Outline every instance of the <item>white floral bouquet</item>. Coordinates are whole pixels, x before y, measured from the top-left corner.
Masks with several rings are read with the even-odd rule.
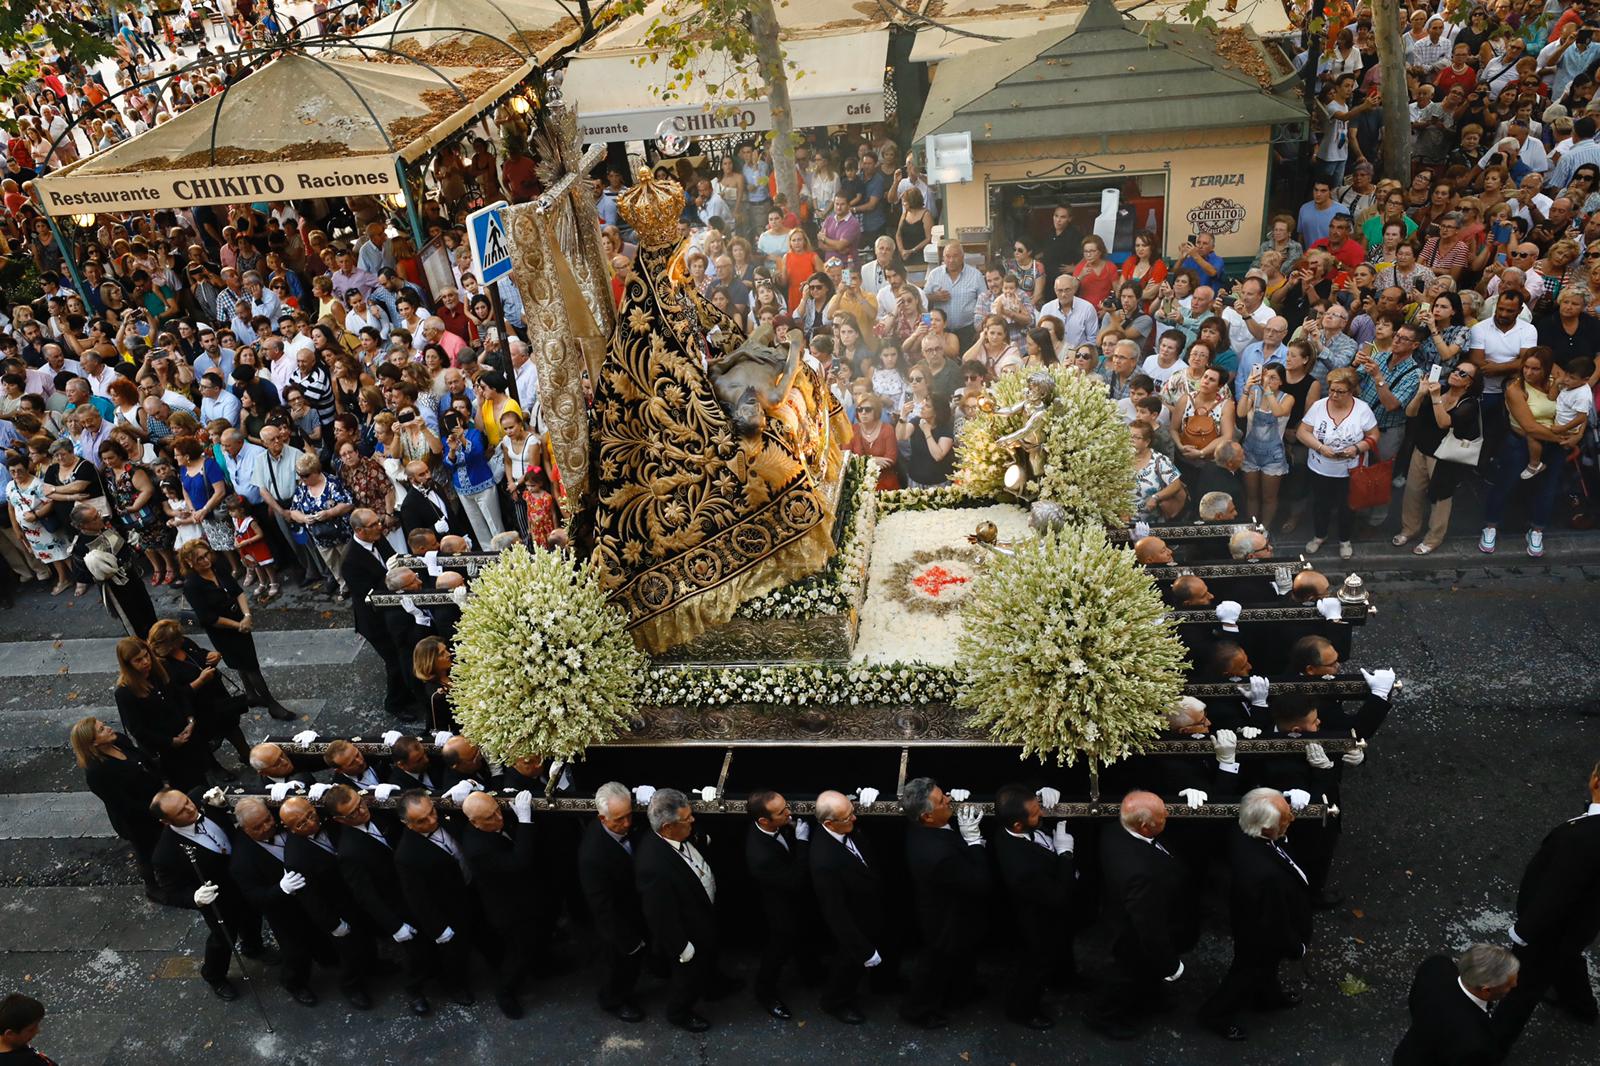
[[[1131,438],[1102,380],[1063,364],[1047,369],[1056,383],[1055,398],[1047,413],[1042,435],[1045,460],[1043,477],[1028,482],[1023,494],[1029,500],[1050,500],[1065,507],[1070,521],[1123,526],[1134,490]],[[1015,460],[1014,450],[1000,445],[997,440],[1021,428],[1027,418],[1026,411],[1004,416],[997,412],[1022,402],[1029,371],[1009,371],[993,385],[997,411],[980,411],[966,422],[957,442],[958,475],[967,495],[997,497],[1004,495],[1004,473]]]
[[[834,663],[799,663],[770,666],[704,667],[692,666],[666,666],[650,669],[640,700],[654,706],[712,707],[739,704],[780,707],[865,705],[902,706],[953,702],[956,677],[946,668],[917,663],[896,662],[884,664]]]
[[[1163,712],[1181,695],[1186,654],[1151,579],[1135,561],[1131,550],[1110,547],[1100,525],[1082,523],[1018,543],[1014,555],[992,558],[966,602],[957,660],[964,675],[956,703],[971,712],[970,725],[986,728],[999,743],[1023,745],[1023,758],[1035,755],[1070,765],[1081,755],[1093,765],[1106,765],[1136,752],[1163,727]]]
[[[518,545],[506,550],[473,580],[458,628],[451,688],[452,705],[463,734],[481,746],[488,756],[503,763],[528,755],[567,759],[580,755],[588,745],[613,738],[628,725],[648,663],[627,632],[623,614],[607,602],[594,569],[576,564],[568,552],[532,551]]]
[[[954,508],[987,506],[997,502],[993,498],[985,496],[972,496],[960,482],[949,485],[889,490],[877,494],[879,515],[884,516],[903,511],[911,512]]]

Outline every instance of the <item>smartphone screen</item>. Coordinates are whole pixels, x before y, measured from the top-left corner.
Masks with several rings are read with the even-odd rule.
[[[1503,266],[1507,264],[1507,256],[1505,252],[1496,253],[1495,260],[1496,264]]]
[[[923,325],[926,326],[931,325],[931,313],[924,313],[921,320]]]

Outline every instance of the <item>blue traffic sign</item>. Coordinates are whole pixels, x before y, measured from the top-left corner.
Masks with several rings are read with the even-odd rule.
[[[509,274],[512,266],[510,248],[503,211],[508,206],[504,200],[471,213],[467,219],[470,250],[481,283],[490,284]]]

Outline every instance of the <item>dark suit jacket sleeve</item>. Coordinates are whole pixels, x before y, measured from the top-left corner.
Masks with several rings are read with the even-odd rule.
[[[793,855],[780,854],[783,846],[768,838],[759,828],[752,825],[747,842],[748,866],[752,878],[763,887],[782,893],[804,892],[809,885],[809,843],[796,840],[789,840]]]
[[[421,849],[412,843],[411,848],[397,851],[395,866],[404,898],[419,929],[431,940],[436,940],[449,925],[446,916],[453,910],[453,901],[439,899],[434,880],[430,875],[427,863],[431,857],[420,854]],[[422,841],[422,847],[435,848],[433,844]],[[447,861],[453,861],[441,851],[441,856]]]
[[[1126,879],[1123,903],[1141,947],[1141,952],[1152,968],[1152,976],[1168,976],[1177,971],[1180,960],[1169,930],[1169,902],[1165,900],[1158,884],[1147,873],[1139,872]]]
[[[263,915],[272,915],[281,908],[286,898],[279,887],[276,880],[269,877],[269,870],[260,860],[248,850],[259,846],[248,840],[236,840],[229,866],[235,884],[251,907]]]
[[[824,918],[840,951],[850,957],[857,958],[864,964],[877,951],[877,947],[858,922],[840,880],[841,871],[819,872],[813,879],[816,895]]]
[[[586,839],[580,851],[579,872],[585,898],[593,915],[597,932],[616,948],[626,953],[635,950],[645,939],[645,930],[641,928],[635,916],[638,912],[634,897],[635,887],[631,877],[626,880],[609,876],[600,849],[612,842]]]
[[[370,864],[359,859],[341,856],[341,873],[349,889],[363,909],[384,932],[393,935],[404,923],[404,918],[391,907],[385,894],[379,889],[375,878],[378,871]]]
[[[171,832],[165,830],[154,852],[152,862],[158,889],[163,903],[170,906],[188,909],[198,909],[193,900],[193,893],[198,883],[179,842]]]
[[[972,897],[983,897],[990,891],[991,883],[987,848],[980,845],[967,845],[964,841],[960,850],[951,849],[933,866],[931,882],[942,891]]]
[[[1074,889],[1075,857],[1071,851],[1056,856],[1052,863],[1031,865],[1019,877],[1015,886],[1015,892],[1037,903],[1041,913],[1064,914],[1071,904]]]
[[[1560,826],[1546,838],[1525,874],[1519,891],[1516,926],[1519,935],[1528,943],[1542,947],[1565,946],[1583,950],[1592,934],[1593,923],[1581,921],[1583,914],[1596,905],[1591,895],[1600,881],[1600,848],[1582,845],[1575,828],[1591,828],[1581,823]],[[1583,821],[1600,821],[1600,815]]]
[[[655,949],[664,957],[676,959],[690,941],[681,911],[682,902],[672,878],[672,871],[665,865],[664,858],[680,861],[676,856],[644,854],[645,848],[656,849],[646,841],[641,844],[634,869],[641,905]]]

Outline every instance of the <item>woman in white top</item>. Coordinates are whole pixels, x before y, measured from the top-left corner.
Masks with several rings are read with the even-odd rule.
[[[1306,447],[1311,486],[1314,537],[1305,545],[1306,554],[1316,554],[1329,535],[1331,526],[1337,524],[1341,559],[1348,559],[1354,554],[1350,538],[1354,519],[1348,500],[1350,470],[1360,464],[1362,455],[1376,448],[1379,436],[1375,416],[1370,407],[1356,396],[1359,380],[1353,368],[1343,367],[1330,371],[1324,384],[1329,394],[1309,407],[1297,430],[1298,441]]]
[[[808,181],[813,203],[819,205],[832,205],[834,194],[838,191],[840,180],[837,164],[830,152],[818,151],[808,177]]]

